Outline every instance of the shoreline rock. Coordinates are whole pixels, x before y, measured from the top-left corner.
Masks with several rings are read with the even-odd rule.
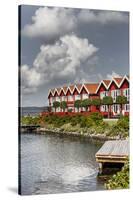
[[[121,138],[118,136],[108,136],[105,134],[92,133],[90,134],[91,133],[75,132],[66,132],[62,130],[60,130],[60,128],[49,129],[44,127],[38,127],[40,128],[36,128],[36,130],[33,130],[32,133],[41,134],[56,134],[65,136],[69,136],[80,137],[95,140],[104,141],[102,142],[109,140],[118,140]],[[27,131],[26,131],[22,128],[20,126],[20,133],[27,133]]]

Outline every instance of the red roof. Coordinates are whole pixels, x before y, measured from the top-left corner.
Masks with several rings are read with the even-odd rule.
[[[83,85],[85,85],[86,88],[90,94],[92,94],[96,93],[96,91],[99,85],[99,83],[87,83],[83,84],[74,84],[69,86],[62,86],[64,87],[57,88],[58,93],[60,94],[63,88],[65,94],[68,88],[69,87],[72,92],[73,92],[75,86],[77,87],[79,91],[80,91]],[[123,77],[114,77],[113,79],[115,80],[118,85],[120,85],[120,84],[123,79]],[[109,85],[111,81],[112,80],[103,80],[103,81],[106,86],[110,86]],[[51,91],[53,95],[54,93],[56,88],[52,89],[51,89],[49,93],[49,95]],[[128,75],[127,77],[129,77]]]
[[[99,84],[97,83],[86,83],[84,84],[87,89],[89,92],[89,93],[94,94],[95,93],[97,88]]]
[[[65,93],[66,93],[68,87],[66,86],[64,86],[62,87]]]
[[[75,85],[70,85],[69,87],[72,92],[73,92],[74,86]]]
[[[83,84],[75,84],[79,91],[80,91]]]
[[[110,82],[110,80],[103,80],[103,82],[104,82],[106,86],[108,86]]]
[[[112,78],[117,82],[118,86],[121,82],[123,78],[118,77],[120,78],[114,77],[116,78]]]

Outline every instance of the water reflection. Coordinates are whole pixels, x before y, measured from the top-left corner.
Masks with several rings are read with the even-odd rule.
[[[60,137],[52,135],[42,135],[22,134],[21,137],[21,182],[22,194],[39,194],[56,193],[71,192],[88,191],[104,189],[103,184],[97,181],[97,164],[95,161],[95,152],[99,149],[100,145],[88,141],[82,140],[78,138],[64,137]]]

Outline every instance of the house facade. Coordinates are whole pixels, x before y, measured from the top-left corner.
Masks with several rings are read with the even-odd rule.
[[[92,99],[90,100],[97,99],[103,99],[103,97],[107,96],[111,96],[113,99],[113,105],[111,105],[111,107],[110,112],[111,116],[119,115],[120,113],[120,105],[116,103],[116,97],[119,96],[125,96],[127,99],[127,104],[122,105],[122,114],[125,115],[129,115],[129,100],[130,96],[129,91],[129,77],[127,76],[123,76],[125,77],[117,78],[115,77],[110,80],[103,80],[99,83],[93,83],[77,84],[68,86],[64,86],[59,88],[56,88],[49,90],[48,99],[51,112],[62,113],[73,112],[71,113],[84,112],[100,112],[103,116],[107,116],[108,114],[108,106],[106,105],[95,106],[93,105],[87,107],[89,108],[86,109],[82,107],[78,109],[74,106],[75,101],[77,100]],[[55,101],[60,102],[66,101],[67,107],[64,111],[61,107],[53,108],[53,104]]]

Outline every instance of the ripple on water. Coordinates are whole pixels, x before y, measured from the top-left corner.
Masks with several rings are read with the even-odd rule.
[[[50,135],[44,136],[46,135],[34,135],[30,134],[30,135],[24,134],[26,135],[22,135],[21,144],[21,159],[22,157],[21,166],[21,180],[22,194],[41,194],[58,193],[71,192],[88,191],[104,189],[103,183],[98,182],[97,177],[98,170],[97,169],[97,164],[95,161],[95,154],[100,146],[97,145],[90,142],[71,139],[72,138],[60,138],[56,136],[52,137]]]

